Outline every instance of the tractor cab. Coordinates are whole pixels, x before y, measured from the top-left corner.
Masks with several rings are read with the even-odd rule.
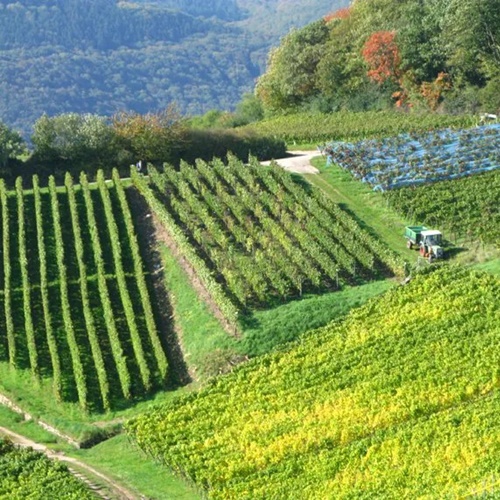
[[[436,258],[438,259],[443,258],[443,248],[441,247],[442,241],[442,232],[435,230],[425,230],[421,232],[420,247],[420,252],[422,256],[427,257],[431,261]]]
[[[440,246],[442,242],[442,234],[440,231],[434,230],[426,230],[421,232],[421,243],[427,245],[432,245],[430,246],[436,245]]]

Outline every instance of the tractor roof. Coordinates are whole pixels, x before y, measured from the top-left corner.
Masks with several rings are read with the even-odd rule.
[[[422,231],[421,234],[423,236],[431,236],[442,235],[442,233],[440,231],[436,230],[424,230],[426,231]]]

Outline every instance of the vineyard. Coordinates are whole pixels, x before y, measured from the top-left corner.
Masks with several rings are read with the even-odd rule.
[[[475,124],[475,118],[471,116],[461,116],[433,114],[420,115],[416,113],[380,112],[371,111],[362,113],[344,112],[322,114],[318,113],[286,115],[268,119],[246,127],[251,130],[255,130],[264,135],[281,139],[289,143],[314,143],[334,141],[354,141],[368,138],[389,137],[404,133],[415,133],[444,128],[456,128],[469,127]]]
[[[339,143],[331,143],[328,148],[330,160],[348,170],[357,178],[370,184],[376,190],[386,191],[391,189],[422,184],[448,179],[455,179],[500,168],[500,125],[495,124],[476,128],[456,131],[450,129],[420,134],[412,133],[379,140],[363,140],[353,144]]]
[[[70,175],[66,175],[64,188],[57,188],[54,179],[50,177],[48,188],[42,188],[36,175],[28,191],[17,178],[15,192],[7,191],[4,182],[0,181],[2,245],[0,309],[0,326],[5,333],[0,340],[0,360],[18,369],[31,371],[33,383],[38,384],[45,378],[51,378],[55,401],[77,401],[84,411],[110,410],[117,403],[163,386],[168,376],[167,360],[158,333],[127,193],[115,170],[112,183],[106,182],[100,170],[96,185],[90,185],[84,173],[80,176],[80,185],[75,185]]]
[[[218,378],[198,393],[157,408],[127,424],[128,433],[146,453],[204,489],[210,498],[344,498],[465,497],[472,494],[498,493],[500,472],[499,375],[500,352],[491,348],[500,342],[500,282],[497,277],[446,266],[416,276],[411,282],[352,312],[344,322],[334,323],[307,336],[286,350],[254,359],[226,377]]]
[[[17,499],[37,498],[42,499],[56,498],[60,499],[89,500],[97,498],[87,488],[84,484],[74,477],[63,464],[50,460],[42,454],[29,449],[19,449],[7,441],[0,440],[0,498]]]
[[[410,188],[404,188],[388,191],[384,194],[389,203],[393,207],[409,220],[416,222],[421,222],[445,229],[450,237],[455,239],[460,238],[478,241],[487,244],[500,245],[500,170],[475,176],[449,181],[441,181],[424,187]]]
[[[183,162],[179,171],[166,167],[164,173],[151,169],[149,186],[140,175],[133,175],[133,181],[177,241],[183,253],[197,270],[229,319],[235,320],[240,309],[268,306],[306,293],[336,290],[344,284],[353,284],[399,272],[399,262],[385,246],[358,225],[355,219],[319,191],[296,181],[287,173],[276,167],[262,167],[255,161],[247,167],[234,157],[230,157],[228,166],[217,160],[209,164],[199,160],[194,167]]]

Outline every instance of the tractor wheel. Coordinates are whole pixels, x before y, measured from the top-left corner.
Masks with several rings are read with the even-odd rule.
[[[425,248],[426,247],[422,246],[420,248],[420,255],[424,257],[426,252],[425,253]]]
[[[408,249],[412,249],[413,245],[412,241],[411,240],[407,240],[407,247]]]
[[[430,265],[431,264],[434,258],[432,254],[431,253],[428,257],[428,261]]]

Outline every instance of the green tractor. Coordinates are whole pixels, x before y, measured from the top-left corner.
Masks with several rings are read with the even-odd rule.
[[[407,226],[405,229],[405,237],[407,240],[407,247],[411,249],[415,246],[419,246],[420,254],[422,257],[427,258],[430,264],[435,259],[440,259],[444,258],[444,252],[442,246],[442,232],[435,230],[430,230],[423,226]]]

